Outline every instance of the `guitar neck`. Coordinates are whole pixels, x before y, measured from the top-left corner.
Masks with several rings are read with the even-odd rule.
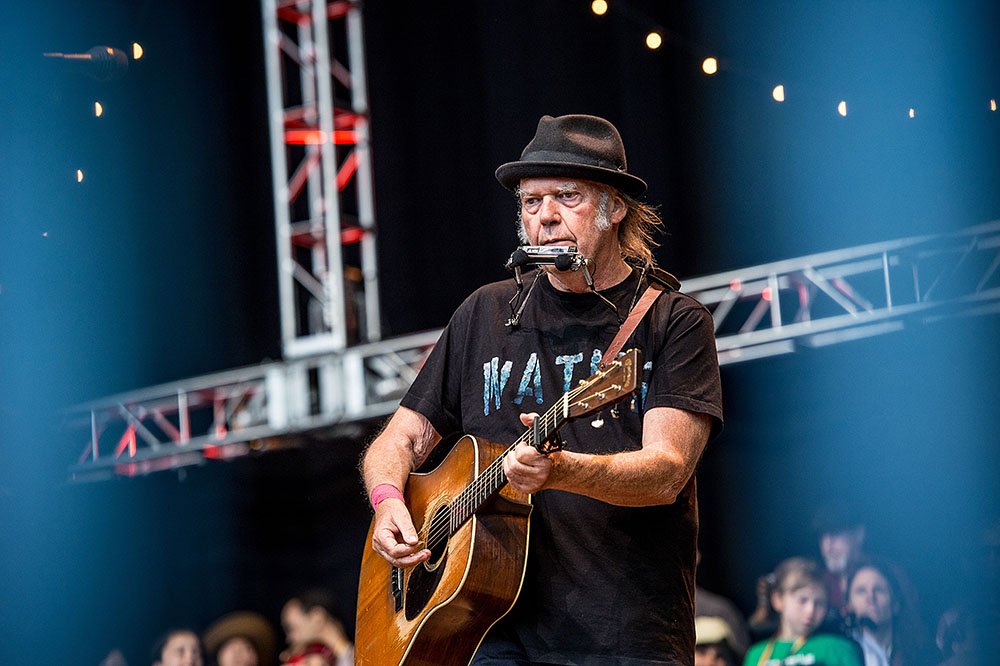
[[[496,459],[467,487],[450,503],[446,530],[443,519],[432,529],[436,540],[453,534],[487,501],[507,485],[508,480],[503,470],[503,460],[510,451],[520,444],[528,444],[540,450],[567,421],[600,411],[604,407],[615,404],[632,394],[637,388],[637,368],[641,366],[639,350],[633,349],[622,354],[603,369],[561,396],[559,400]]]
[[[537,446],[550,439],[568,420],[568,403],[569,393],[567,393],[543,415],[538,418],[534,427],[528,429],[501,455],[488,466],[451,504],[450,534],[454,534],[483,504],[502,489],[509,482],[503,470],[503,460],[509,452],[522,443]]]

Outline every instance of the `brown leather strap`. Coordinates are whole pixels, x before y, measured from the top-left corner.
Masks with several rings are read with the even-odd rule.
[[[609,362],[615,359],[625,343],[655,301],[664,291],[664,287],[655,282],[651,282],[628,316],[603,356],[599,366],[602,370]]]

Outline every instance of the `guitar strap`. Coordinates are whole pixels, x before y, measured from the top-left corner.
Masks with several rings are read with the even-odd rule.
[[[651,280],[644,293],[632,309],[608,348],[603,355],[599,368],[604,369],[609,362],[615,359],[630,336],[656,300],[664,292],[664,287],[657,282]]]

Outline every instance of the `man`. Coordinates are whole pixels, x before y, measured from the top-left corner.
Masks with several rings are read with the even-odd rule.
[[[694,300],[668,287],[645,316],[625,348],[639,347],[643,354],[642,390],[632,403],[562,428],[565,449],[545,456],[529,445],[518,445],[505,458],[502,466],[512,488],[532,495],[529,559],[520,595],[511,612],[490,630],[472,661],[477,666],[523,664],[692,665],[694,649],[693,599],[697,520],[694,468],[709,437],[722,426],[721,392],[711,315]],[[514,442],[537,414],[595,370],[624,318],[653,275],[650,234],[660,222],[650,207],[635,201],[647,184],[627,171],[624,148],[616,127],[594,116],[542,117],[535,135],[518,160],[498,167],[497,179],[519,197],[521,241],[531,245],[574,246],[587,258],[594,284],[591,289],[583,270],[561,272],[547,267],[524,281],[532,285],[515,300],[519,324],[509,326],[514,281],[496,283],[477,290],[456,312],[401,405],[365,454],[362,474],[376,510],[372,548],[399,568],[428,559],[399,491],[443,435],[463,431],[495,442]]]
[[[813,518],[813,525],[818,537],[820,551],[826,570],[825,574],[828,594],[830,615],[838,619],[847,601],[847,580],[851,571],[867,558],[864,552],[864,546],[866,531],[859,511],[852,505],[844,503],[828,503],[819,508]]]
[[[354,662],[354,648],[344,629],[333,596],[323,589],[311,589],[303,592],[287,601],[281,612],[281,621],[289,648],[282,655],[282,663],[296,663],[309,660],[310,655],[319,654],[328,656],[331,664],[338,666],[352,666]]]

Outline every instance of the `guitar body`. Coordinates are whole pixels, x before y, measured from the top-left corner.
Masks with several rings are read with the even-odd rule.
[[[369,531],[361,566],[355,646],[357,666],[467,666],[488,629],[510,610],[519,593],[525,569],[529,530],[530,496],[505,486],[442,544],[432,548],[431,560],[406,569],[396,569],[371,548],[373,524]],[[429,474],[410,474],[405,492],[406,502],[418,533],[508,447],[467,436],[458,441],[443,462]]]

